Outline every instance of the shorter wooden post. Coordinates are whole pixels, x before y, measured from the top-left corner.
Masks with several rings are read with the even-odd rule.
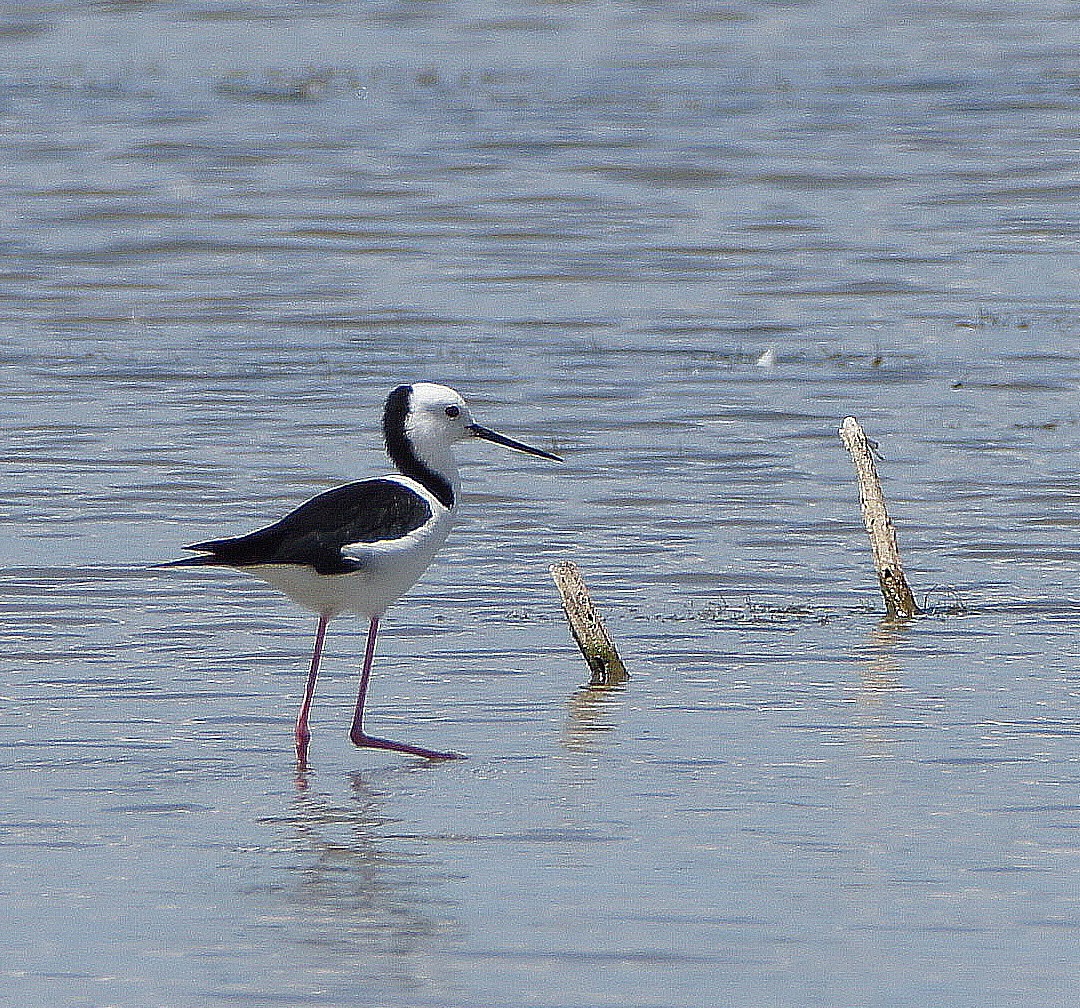
[[[573,636],[580,649],[591,672],[590,686],[608,686],[627,681],[629,676],[606,629],[600,616],[593,604],[586,586],[576,565],[569,561],[561,561],[552,565],[550,571],[560,595],[565,613]]]
[[[914,597],[905,577],[899,553],[895,529],[888,514],[870,445],[863,430],[854,417],[846,417],[839,428],[840,437],[851,456],[855,466],[863,518],[870,539],[874,564],[889,617],[910,617],[918,612]]]

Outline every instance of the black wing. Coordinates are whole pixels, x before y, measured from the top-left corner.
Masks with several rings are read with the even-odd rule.
[[[427,500],[401,483],[387,479],[371,479],[343,485],[315,496],[274,524],[243,536],[209,541],[184,547],[211,555],[175,562],[179,564],[219,564],[239,567],[263,564],[293,564],[311,566],[320,574],[345,574],[359,569],[360,562],[341,556],[342,546],[354,543],[369,543],[401,537],[421,527],[432,518],[433,512]]]

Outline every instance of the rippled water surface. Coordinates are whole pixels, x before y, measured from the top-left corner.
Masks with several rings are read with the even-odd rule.
[[[570,1008],[1072,1005],[1080,978],[1078,703],[1080,684],[1078,237],[1080,233],[1080,14],[1062,1],[533,3],[41,0],[0,10],[0,544],[2,796],[0,800],[0,1002],[21,1008],[237,1005]],[[376,419],[389,388],[422,377],[462,389],[481,421],[566,456],[564,467],[478,445],[463,450],[467,499],[461,524],[429,574],[387,617],[370,698],[373,728],[471,756],[442,766],[351,748],[346,735],[363,640],[360,622],[333,623],[314,718],[310,768],[298,774],[290,737],[315,621],[266,587],[226,571],[156,571],[182,544],[264,523],[322,488],[383,470]],[[875,439],[909,574],[925,613],[903,625],[884,622],[838,422],[853,413]],[[632,673],[625,687],[589,691],[547,571],[562,558],[582,567]]]

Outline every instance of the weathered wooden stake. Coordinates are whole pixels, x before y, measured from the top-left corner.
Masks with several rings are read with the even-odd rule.
[[[608,686],[627,681],[629,676],[605,627],[591,600],[586,586],[576,565],[569,561],[560,561],[551,566],[550,571],[560,595],[565,613],[573,636],[583,655],[591,673],[590,686]]]
[[[874,563],[889,617],[910,617],[918,612],[914,597],[904,575],[898,548],[895,529],[888,513],[870,446],[863,430],[854,417],[847,417],[842,422],[839,432],[841,439],[851,455],[855,466],[863,518],[870,539]]]

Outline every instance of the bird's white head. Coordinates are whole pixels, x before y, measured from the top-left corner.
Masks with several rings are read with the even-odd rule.
[[[465,399],[455,390],[440,384],[420,382],[397,387],[389,396],[384,410],[383,429],[388,453],[400,471],[424,484],[448,507],[452,507],[457,483],[457,466],[452,451],[453,444],[472,438],[480,438],[522,452],[561,462],[558,456],[514,440],[475,423]]]
[[[404,431],[417,449],[433,449],[439,446],[449,446],[470,436],[469,428],[473,423],[469,408],[464,399],[456,390],[443,385],[427,382],[418,382],[404,388],[403,398],[407,398],[407,411],[404,420]],[[391,397],[402,392],[399,388]]]

